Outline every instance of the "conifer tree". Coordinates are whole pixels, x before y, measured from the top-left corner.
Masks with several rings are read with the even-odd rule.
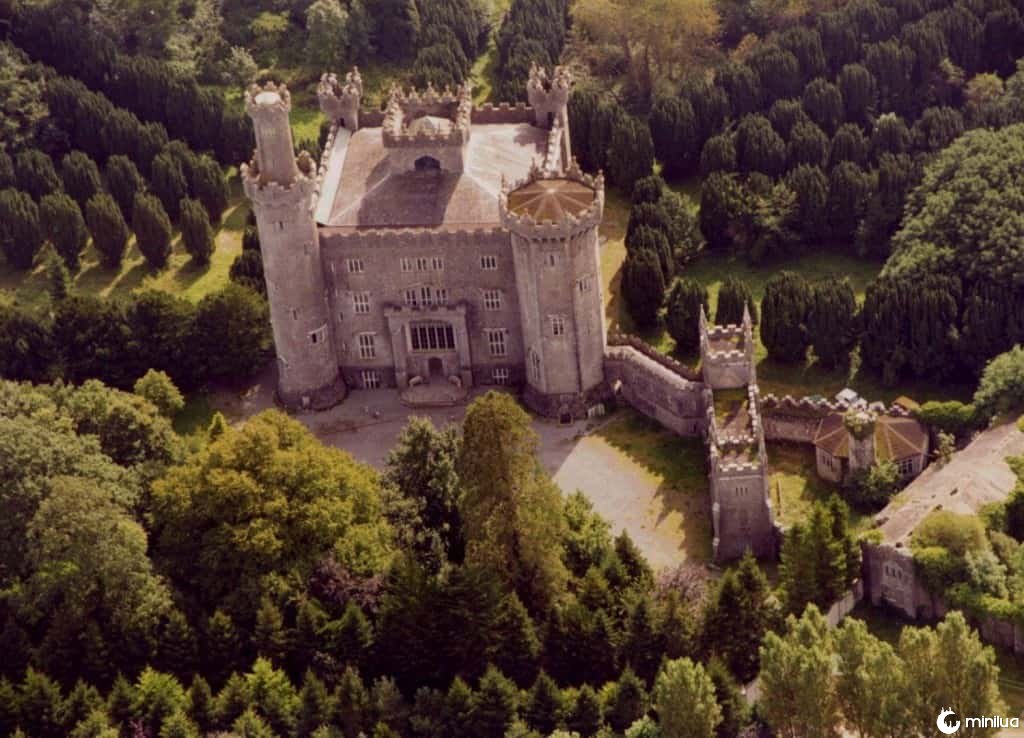
[[[744,306],[749,310],[752,322],[756,325],[758,316],[756,303],[746,283],[734,276],[730,276],[725,279],[719,290],[716,309],[713,323],[720,325],[738,325],[742,323]]]
[[[801,275],[784,271],[771,278],[766,285],[761,307],[760,335],[770,357],[776,360],[803,363],[809,343],[805,324],[810,303],[810,287]]]
[[[374,636],[372,626],[362,610],[356,602],[350,600],[341,618],[326,625],[323,633],[325,644],[339,665],[351,664],[358,668],[365,666],[373,646]]]
[[[370,696],[358,671],[350,665],[344,670],[336,692],[336,705],[334,722],[341,726],[347,738],[353,738],[369,727],[371,719],[371,707]]]
[[[641,681],[633,671],[627,666],[610,689],[605,707],[605,714],[609,724],[613,730],[621,733],[646,712],[647,706],[647,694]]]
[[[44,196],[62,189],[62,184],[51,159],[47,154],[37,149],[27,149],[14,156],[14,169],[18,188],[26,193],[37,202]]]
[[[25,270],[31,267],[42,244],[43,234],[37,205],[27,193],[13,189],[0,190],[0,245],[8,262],[15,268]]]
[[[540,649],[540,643],[531,617],[516,594],[512,592],[504,597],[497,611],[495,621],[491,630],[493,634],[493,645],[490,654],[490,661],[518,685],[524,687],[535,677]]]
[[[697,124],[693,109],[689,101],[674,95],[657,96],[652,107],[649,119],[650,132],[656,156],[662,163],[666,176],[685,173],[693,164],[698,150],[698,135]]]
[[[207,213],[211,223],[219,223],[229,203],[227,185],[224,175],[216,161],[208,156],[204,156],[199,159],[195,174],[195,180],[193,184],[193,196],[201,202]]]
[[[189,678],[195,670],[198,660],[198,648],[194,632],[182,612],[177,609],[172,609],[167,613],[165,621],[161,630],[159,651],[161,668],[184,680]]]
[[[179,711],[172,714],[164,720],[158,734],[159,738],[200,738],[200,734],[196,726],[184,712]]]
[[[542,670],[527,695],[523,712],[526,722],[542,734],[547,735],[556,729],[561,723],[565,712],[564,698],[557,684]]]
[[[807,327],[812,346],[817,357],[823,366],[830,368],[846,365],[857,340],[858,309],[853,290],[848,279],[833,278],[813,285],[811,292],[811,303],[807,315]]]
[[[611,137],[607,152],[607,169],[610,182],[624,192],[629,193],[637,180],[650,174],[654,163],[654,148],[649,127],[631,116],[622,115],[611,128]]]
[[[577,733],[581,736],[594,736],[600,728],[604,718],[602,706],[597,692],[588,684],[584,684],[579,688],[566,720],[567,728],[571,731]]]
[[[207,213],[200,203],[195,200],[184,198],[180,204],[180,225],[183,245],[196,264],[204,265],[208,263],[215,247],[214,238]]]
[[[223,435],[227,431],[228,427],[227,422],[222,413],[218,411],[214,413],[207,431],[207,439],[211,442]]]
[[[64,156],[61,162],[61,176],[64,191],[82,207],[96,194],[102,190],[102,184],[98,167],[93,159],[81,151],[73,151]]]
[[[127,725],[129,721],[135,718],[134,708],[135,700],[135,691],[133,686],[122,674],[118,674],[114,680],[107,697],[108,710],[111,720],[116,724]]]
[[[735,679],[724,664],[718,658],[712,658],[708,663],[706,670],[714,686],[715,696],[716,701],[721,709],[722,719],[717,728],[717,738],[738,738],[741,730],[749,722],[750,708]]]
[[[67,297],[71,288],[70,274],[64,261],[51,249],[46,258],[46,273],[50,298],[54,303],[58,303]]]
[[[311,598],[301,600],[295,619],[295,626],[289,639],[289,673],[305,672],[312,665],[321,643],[321,633],[325,623],[326,617],[316,601]]]
[[[42,198],[39,208],[40,222],[46,239],[50,241],[56,251],[70,271],[77,271],[80,264],[80,255],[87,245],[89,234],[81,211],[77,203],[68,196],[61,193],[53,193]]]
[[[4,151],[0,151],[0,190],[11,188],[15,188],[17,185],[13,161],[10,156]]]
[[[217,610],[207,621],[204,652],[205,658],[205,667],[203,672],[211,681],[214,686],[221,685],[236,666],[240,648],[239,637],[231,618],[225,611]]]
[[[662,734],[667,738],[714,738],[721,719],[721,710],[716,699],[714,685],[702,666],[687,658],[666,661],[657,677],[652,692],[653,707],[657,711]]]
[[[631,316],[638,327],[645,329],[654,327],[658,321],[658,315],[665,293],[666,283],[660,261],[656,254],[648,250],[640,250],[628,254],[622,268],[622,292]]]
[[[193,679],[188,692],[189,704],[188,710],[189,716],[203,734],[213,729],[215,715],[215,705],[212,692],[208,682],[200,674],[196,674]]]
[[[127,156],[115,155],[108,159],[105,166],[104,177],[107,190],[116,201],[124,217],[128,218],[131,214],[136,194],[145,189],[145,182],[134,163]]]
[[[787,535],[783,545],[780,567],[780,584],[788,611],[795,614],[801,612],[809,602],[827,608],[842,595],[855,577],[859,564],[859,551],[847,527],[845,505],[837,498],[833,498],[827,504],[815,503],[809,516],[804,523],[794,525]]]
[[[69,732],[80,722],[88,718],[90,714],[98,710],[105,711],[106,705],[97,688],[79,679],[69,693],[63,704],[61,718],[64,729]]]
[[[135,197],[132,214],[132,227],[135,233],[137,246],[150,266],[155,269],[161,269],[166,265],[171,249],[172,225],[159,199],[151,195],[138,192]]]
[[[696,350],[700,343],[699,332],[699,316],[702,308],[707,315],[708,308],[707,290],[693,278],[686,277],[677,280],[668,294],[665,319],[667,329],[676,342],[677,350],[688,352]]]
[[[466,682],[457,676],[450,685],[445,697],[442,717],[443,735],[470,735],[471,722],[475,701],[475,696],[473,691]]]
[[[256,614],[256,620],[253,632],[253,645],[257,653],[277,663],[282,663],[287,645],[287,635],[284,628],[283,617],[278,607],[269,597],[264,596],[261,601],[260,606]]]
[[[216,697],[216,712],[217,722],[222,725],[231,725],[252,706],[252,698],[245,678],[233,671]]]
[[[181,214],[182,199],[188,197],[188,184],[180,162],[171,152],[166,149],[153,159],[150,181],[151,192],[159,198],[166,212],[172,221],[177,222]]]
[[[61,722],[64,699],[59,685],[48,676],[29,667],[19,688],[20,726],[35,738],[63,738],[65,734]]]
[[[493,666],[489,666],[482,678],[473,699],[471,734],[475,738],[502,738],[515,719],[517,710],[517,693],[514,684]]]
[[[648,596],[640,596],[628,613],[621,637],[621,661],[631,667],[641,679],[650,684],[656,674],[664,651],[664,644],[662,640],[662,631],[657,628],[652,604]]]
[[[101,192],[89,200],[86,207],[86,221],[95,247],[99,253],[104,264],[109,268],[121,266],[129,235],[129,230],[116,203],[110,195]]]
[[[325,685],[312,671],[308,670],[305,674],[302,687],[299,693],[299,705],[296,731],[300,738],[309,738],[318,727],[330,725],[334,714],[334,702]]]

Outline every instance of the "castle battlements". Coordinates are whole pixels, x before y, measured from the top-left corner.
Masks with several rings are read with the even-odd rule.
[[[531,240],[566,240],[599,226],[603,217],[604,195],[604,180],[602,174],[591,176],[583,173],[575,162],[564,172],[548,172],[534,161],[528,176],[511,184],[503,180],[499,200],[499,212],[502,225],[509,230]]]
[[[295,161],[297,171],[289,184],[265,179],[261,173],[258,157],[254,157],[250,163],[240,165],[240,175],[246,196],[258,204],[269,208],[285,206],[305,199],[311,209],[314,203],[314,197],[318,189],[319,177],[313,177],[314,167],[311,157],[303,150]]]
[[[352,71],[346,74],[343,83],[334,73],[326,73],[322,76],[317,89],[317,94],[320,107],[332,123],[342,122],[350,130],[354,131],[358,129],[360,108],[363,91],[362,79],[357,67],[353,67]]]
[[[407,93],[397,86],[392,88],[382,124],[382,134],[385,147],[461,147],[469,140],[473,107],[471,87],[465,83],[454,92],[448,88],[439,93],[431,86],[421,93],[414,90]]]
[[[482,242],[497,241],[506,242],[508,238],[507,231],[498,227],[489,227],[445,230],[416,228],[407,228],[352,230],[323,229],[326,239],[325,248],[393,248],[397,240],[402,246],[410,251],[421,250],[443,245],[453,245],[476,249]]]
[[[819,417],[833,413],[844,413],[851,408],[850,404],[844,401],[831,401],[823,398],[797,397],[786,395],[779,397],[771,393],[764,396],[761,400],[765,413],[775,413],[784,414],[788,412],[800,415],[812,414]],[[880,403],[870,403],[869,409],[879,415],[885,415],[893,417],[911,417],[911,412],[896,404],[886,407]]]

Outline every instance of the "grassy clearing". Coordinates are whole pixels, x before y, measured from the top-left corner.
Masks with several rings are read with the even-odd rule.
[[[999,685],[1003,699],[1007,704],[1010,716],[1024,714],[1024,659],[1006,650],[993,646],[1000,672]],[[903,628],[914,624],[903,619],[896,613],[862,603],[849,615],[864,621],[868,628],[875,636],[884,641],[896,646]]]
[[[838,486],[819,477],[816,471],[815,453],[813,446],[782,443],[768,443],[767,450],[770,476],[769,491],[776,518],[783,526],[789,526],[806,518],[814,501],[823,501],[839,491]],[[848,521],[852,531],[858,533],[868,530],[872,524],[872,517],[851,510]]]
[[[678,512],[682,520],[682,547],[687,558],[710,561],[712,537],[708,483],[705,471],[705,449],[700,438],[682,438],[666,430],[653,421],[632,410],[624,410],[619,416],[600,428],[595,434],[635,463],[662,480],[656,495],[661,505],[660,518]]]
[[[175,294],[196,302],[225,285],[228,280],[230,266],[241,250],[241,239],[249,206],[237,197],[232,203],[215,235],[216,247],[209,265],[197,267],[185,251],[179,234],[175,234],[171,255],[164,270],[153,271],[145,261],[132,238],[122,264],[115,271],[101,265],[97,252],[90,245],[83,255],[81,270],[73,277],[73,289],[78,293],[109,297],[123,296],[140,289],[155,289]],[[45,305],[48,299],[45,264],[39,263],[28,272],[16,270],[0,260],[0,300],[35,309]]]

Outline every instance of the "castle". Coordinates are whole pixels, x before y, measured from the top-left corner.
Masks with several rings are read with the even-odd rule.
[[[524,402],[539,414],[564,420],[585,417],[615,396],[682,436],[701,436],[707,442],[714,560],[730,560],[751,549],[759,558],[775,555],[779,540],[769,491],[766,437],[818,445],[819,471],[833,479],[874,460],[875,444],[831,432],[833,417],[847,406],[760,397],[755,368],[753,326],[748,312],[739,325],[714,326],[700,313],[701,370],[699,374],[631,337],[606,336],[598,237],[604,202],[603,178],[582,173],[572,156],[567,110],[571,79],[561,67],[549,75],[533,66],[527,82],[529,105],[473,105],[470,90],[409,92],[393,87],[383,112],[361,109],[362,81],[356,69],[342,79],[325,73],[317,89],[320,105],[332,124],[319,167],[304,153],[295,155],[289,119],[291,101],[286,87],[254,85],[244,97],[258,143],[253,161],[241,168],[243,185],[256,213],[277,359],[279,402],[294,409],[324,409],[343,400],[349,388],[442,388],[505,385],[520,388]],[[916,474],[924,464],[924,451],[909,443],[898,447],[921,454],[911,465]]]
[[[558,67],[551,76],[534,66],[527,84],[529,105],[474,106],[468,85],[453,92],[392,90],[384,112],[361,110],[362,82],[357,69],[342,79],[325,74],[317,90],[321,106],[332,125],[319,168],[304,154],[295,157],[289,121],[289,91],[271,84],[248,90],[245,103],[254,123],[257,147],[253,161],[241,169],[245,191],[253,203],[259,229],[278,366],[278,398],[286,407],[321,409],[343,400],[347,388],[504,385],[521,387],[526,404],[545,416],[584,417],[602,393],[605,337],[598,243],[604,200],[603,179],[582,174],[572,158],[567,116],[570,76]]]

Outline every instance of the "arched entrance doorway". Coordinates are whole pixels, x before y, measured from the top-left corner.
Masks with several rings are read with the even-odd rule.
[[[443,361],[438,357],[432,357],[428,359],[428,371],[432,379],[433,378],[443,378],[444,372]]]
[[[429,156],[423,156],[415,161],[414,165],[416,171],[440,171],[440,162],[436,158]]]

